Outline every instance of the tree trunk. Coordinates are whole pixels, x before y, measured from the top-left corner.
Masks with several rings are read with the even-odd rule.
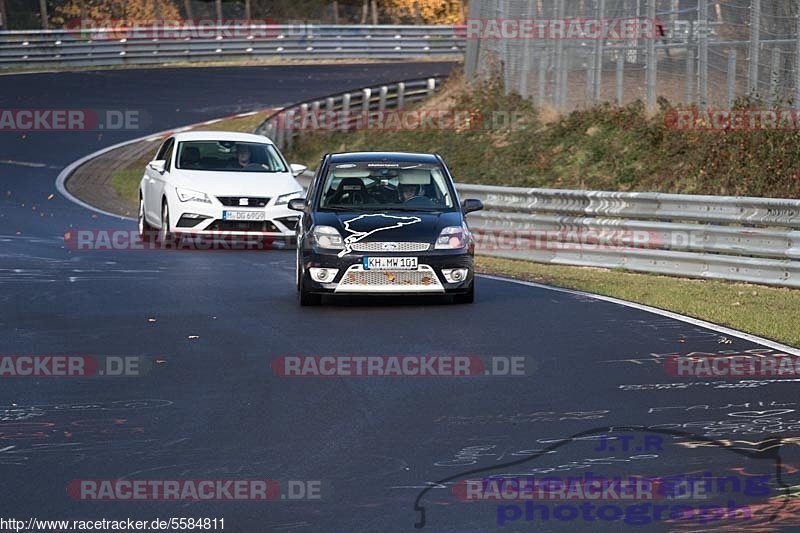
[[[154,17],[157,21],[161,19],[161,11],[160,0],[154,0],[153,5],[153,11]]]
[[[369,0],[363,0],[362,5],[362,14],[360,22],[360,24],[366,24],[368,16],[369,10]]]
[[[7,30],[10,28],[8,23],[5,5],[5,0],[0,0],[0,29]]]
[[[337,0],[333,0],[332,8],[333,12],[333,20],[335,25],[336,25],[340,24],[339,13],[339,5]]]
[[[221,0],[216,0],[216,15],[218,23],[221,23],[222,19],[222,4]]]
[[[377,0],[371,0],[372,20],[372,24],[377,26],[378,22],[378,15]]]
[[[46,0],[39,0],[40,8],[40,13],[41,19],[42,29],[46,30],[49,29],[49,22],[47,8]]]
[[[80,15],[79,15],[82,22],[85,21],[87,17],[86,6],[85,0],[80,0]]]
[[[190,20],[194,19],[193,11],[192,9],[191,0],[184,0],[184,6],[186,18]]]
[[[245,19],[249,21],[250,21],[252,17],[251,14],[251,0],[245,0]]]

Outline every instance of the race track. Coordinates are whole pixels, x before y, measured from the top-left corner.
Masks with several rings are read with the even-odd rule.
[[[474,306],[455,306],[425,301],[337,304],[316,308],[300,308],[294,286],[294,253],[169,251],[77,252],[64,247],[63,233],[77,229],[135,228],[135,222],[94,214],[57,194],[54,181],[62,168],[82,156],[124,140],[212,118],[274,106],[370,84],[449,72],[452,64],[428,63],[238,68],[128,70],[0,76],[0,109],[138,109],[153,119],[145,131],[0,133],[0,354],[47,354],[148,357],[157,361],[152,371],[138,378],[50,379],[5,378],[0,381],[0,517],[82,519],[225,518],[225,531],[413,531],[422,514],[415,509],[416,498],[425,510],[425,531],[643,531],[643,527],[581,517],[540,523],[521,517],[500,527],[496,502],[463,503],[454,498],[451,483],[433,483],[486,467],[471,478],[507,473],[616,476],[707,472],[740,476],[771,475],[771,493],[754,503],[776,530],[800,526],[795,500],[767,503],[779,487],[798,484],[800,429],[797,382],[789,380],[742,382],[669,377],[663,366],[667,354],[771,349],[755,341],[584,295],[481,277]],[[284,355],[417,355],[524,356],[528,373],[525,377],[284,379],[272,373],[271,360]],[[260,479],[321,481],[321,499],[299,501],[75,501],[65,490],[72,479]],[[632,448],[596,451],[599,434],[635,435]],[[759,519],[717,520],[704,527],[745,529]],[[668,430],[659,449],[642,449],[639,436],[654,435]],[[696,530],[683,523],[649,523],[647,530]]]

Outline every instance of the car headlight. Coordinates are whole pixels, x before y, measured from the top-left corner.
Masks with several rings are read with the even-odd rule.
[[[339,250],[344,249],[343,240],[339,232],[334,227],[326,226],[316,226],[312,232],[314,244],[319,247],[325,249]]]
[[[181,188],[176,188],[176,192],[178,197],[181,202],[187,202],[192,201],[211,204],[211,200],[206,194],[202,192],[189,189]]]
[[[461,249],[467,247],[467,229],[461,226],[450,226],[444,228],[436,240],[435,249]]]
[[[278,196],[276,200],[275,205],[283,205],[288,204],[289,200],[296,198],[304,198],[304,191],[296,191],[291,193],[285,194]]]

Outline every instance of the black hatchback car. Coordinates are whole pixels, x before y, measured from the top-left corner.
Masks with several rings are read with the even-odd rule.
[[[456,303],[472,303],[474,299],[474,240],[465,221],[465,214],[484,208],[480,200],[459,201],[450,172],[440,156],[431,154],[361,152],[324,155],[305,199],[292,199],[288,207],[303,212],[297,230],[297,284],[301,305],[319,305],[323,295],[383,295],[392,294],[415,295],[449,295]]]

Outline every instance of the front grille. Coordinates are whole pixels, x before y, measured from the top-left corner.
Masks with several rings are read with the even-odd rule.
[[[287,217],[277,218],[276,220],[280,222],[284,225],[290,230],[292,231],[296,230],[299,220],[298,215],[293,217]]]
[[[211,223],[204,231],[234,231],[280,233],[281,231],[270,221],[238,221],[222,220],[218,219]]]
[[[429,250],[431,245],[429,243],[409,242],[388,242],[373,241],[369,242],[360,242],[354,243],[351,247],[353,251],[360,252],[420,252]]]
[[[432,268],[426,265],[420,265],[417,271],[392,270],[388,271],[377,271],[365,270],[359,265],[353,265],[343,275],[336,288],[336,292],[444,292],[444,289]]]
[[[265,197],[256,197],[234,196],[218,196],[217,198],[224,206],[231,207],[265,207],[269,202],[271,198]],[[239,203],[241,199],[246,199],[248,203],[244,204]]]

